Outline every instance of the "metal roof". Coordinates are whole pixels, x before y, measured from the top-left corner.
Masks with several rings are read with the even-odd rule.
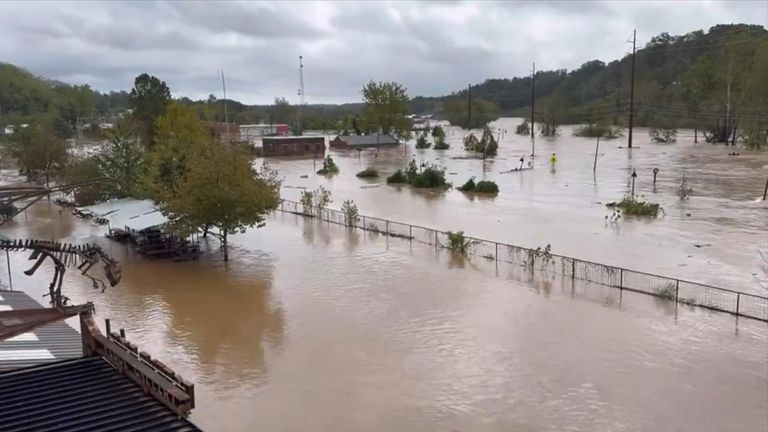
[[[68,360],[41,366],[0,373],[0,428],[4,431],[127,431],[201,431],[187,419],[180,418],[160,402],[145,393],[142,388],[120,373],[101,357],[87,357],[74,360]]]
[[[138,201],[132,198],[123,198],[121,199],[107,201],[94,205],[77,208],[77,210],[83,211],[85,210],[90,211],[93,215],[98,216],[103,216],[114,212],[121,209],[124,206],[133,202]]]
[[[123,222],[123,225],[128,228],[135,231],[140,231],[152,227],[165,224],[169,221],[167,217],[162,214],[159,209],[145,214],[143,214],[137,217],[133,217]],[[118,229],[118,226],[114,227]]]
[[[360,135],[338,136],[338,138],[343,141],[349,146],[365,146],[388,145],[399,144],[398,140],[387,134],[371,134],[369,135]]]
[[[31,332],[22,334],[0,342],[0,372],[8,370],[75,358],[82,356],[82,343],[80,334],[62,320],[36,328]],[[0,310],[16,310],[40,308],[44,307],[23,292],[17,291],[0,291]]]

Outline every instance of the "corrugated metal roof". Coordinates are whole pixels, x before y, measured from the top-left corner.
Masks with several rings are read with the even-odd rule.
[[[136,199],[130,198],[121,198],[123,199],[118,199],[104,202],[97,204],[89,206],[77,208],[81,211],[86,210],[90,211],[93,215],[98,216],[103,216],[111,213],[115,211],[119,210],[125,206],[137,201]]]
[[[168,222],[168,218],[158,210],[141,215],[137,217],[131,218],[125,221],[123,226],[136,231],[140,231],[144,229],[164,224]],[[115,226],[115,228],[122,228],[122,226]]]
[[[76,358],[82,356],[82,341],[79,333],[63,321],[59,321],[36,328],[32,331],[0,342],[0,372],[13,369],[48,363],[65,359]],[[0,310],[14,310],[31,309],[44,307],[23,292],[17,291],[0,291]]]
[[[388,145],[399,144],[399,142],[393,137],[387,134],[372,134],[370,135],[359,135],[339,136],[339,138],[349,146],[365,146]]]
[[[4,431],[108,431],[201,431],[187,419],[181,419],[160,402],[145,394],[143,390],[126,376],[122,375],[101,357],[88,357],[79,359],[63,361],[46,365],[0,373],[0,429]]]

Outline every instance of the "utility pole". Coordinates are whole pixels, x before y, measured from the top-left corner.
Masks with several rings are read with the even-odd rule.
[[[633,132],[634,110],[634,96],[635,74],[636,41],[636,28],[633,32],[632,46],[631,75],[630,94],[629,111],[628,144],[628,148],[632,148],[633,140]]]
[[[303,56],[299,55],[299,85],[298,94],[300,98],[299,106],[297,112],[297,121],[298,123],[297,128],[300,129],[301,127],[301,123],[302,109],[305,102],[305,90],[304,86],[303,63]]]
[[[227,101],[226,91],[225,80],[223,69],[222,68],[221,72],[223,92],[224,102],[223,100],[224,105],[225,123],[225,128],[226,140],[230,140],[229,133],[229,124],[228,120]]]
[[[535,92],[535,72],[536,74],[535,65],[534,61],[533,66],[531,80],[531,116],[530,114],[531,119],[530,126],[531,138],[534,139],[535,132],[534,127],[534,108],[535,100],[534,96]]]
[[[468,124],[467,128],[471,130],[471,85],[472,84],[468,85]]]

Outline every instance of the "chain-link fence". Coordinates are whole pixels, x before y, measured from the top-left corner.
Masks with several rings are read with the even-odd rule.
[[[768,321],[768,297],[761,296],[612,266],[552,254],[548,248],[532,249],[465,236],[459,240],[467,254],[501,262],[518,265],[537,271],[558,273],[579,280],[656,296],[672,301],[730,313],[763,321]],[[320,216],[321,220],[420,243],[451,249],[451,236],[449,232],[368,216],[360,216],[354,221],[348,221],[346,215],[341,211],[327,208],[319,210],[312,208],[306,209],[298,202],[283,199],[278,210],[310,217]]]

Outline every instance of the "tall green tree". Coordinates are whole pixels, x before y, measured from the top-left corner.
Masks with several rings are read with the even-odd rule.
[[[407,116],[409,112],[409,99],[406,88],[397,82],[377,82],[371,81],[362,88],[363,100],[365,104],[364,116],[366,124],[369,129],[383,134],[390,134],[399,140],[411,138],[411,121]]]
[[[108,134],[108,139],[102,144],[100,153],[96,156],[97,165],[102,177],[116,180],[114,194],[119,197],[130,196],[136,197],[140,195],[141,182],[144,171],[144,149],[140,144],[133,129],[127,124],[118,124],[116,128]]]
[[[156,77],[144,73],[136,77],[133,88],[130,93],[130,105],[133,110],[133,116],[142,126],[142,138],[145,144],[149,147],[155,144],[156,128],[156,122],[158,118],[164,114],[171,100],[171,94],[169,89],[165,82]]]
[[[225,144],[213,144],[195,148],[187,156],[187,172],[178,185],[177,191],[162,204],[163,212],[168,215],[173,225],[183,232],[192,232],[202,227],[215,227],[219,229],[224,255],[224,261],[228,261],[228,235],[240,233],[255,225],[263,226],[265,215],[276,208],[279,203],[279,181],[267,172],[252,172],[251,157],[238,148]]]
[[[50,180],[65,166],[68,156],[68,147],[65,140],[57,136],[53,130],[42,125],[31,125],[25,128],[20,129],[11,146],[11,153],[17,159],[21,172],[31,181],[44,184],[46,188],[50,186]]]
[[[159,117],[156,123],[157,133],[154,147],[150,151],[147,158],[147,167],[144,182],[145,187],[154,198],[161,201],[175,194],[179,185],[187,171],[187,157],[196,149],[210,144],[207,134],[197,115],[193,110],[178,103],[171,103],[165,114]]]

